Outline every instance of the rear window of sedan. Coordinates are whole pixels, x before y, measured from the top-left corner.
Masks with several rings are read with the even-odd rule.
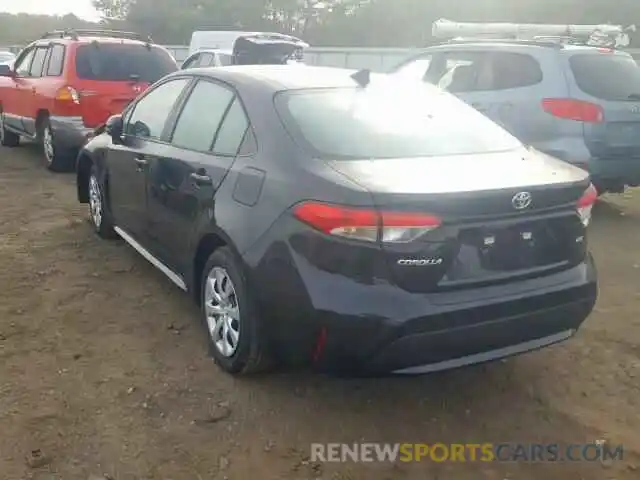
[[[298,144],[315,157],[335,160],[344,159],[369,159],[443,156],[506,151],[521,148],[521,143],[510,134],[477,111],[451,95],[435,87],[419,82],[402,83],[372,82],[368,87],[292,90],[280,92],[275,98],[276,109],[286,129]]]

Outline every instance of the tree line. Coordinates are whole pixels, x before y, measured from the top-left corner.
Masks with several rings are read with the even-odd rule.
[[[261,31],[277,31],[296,35],[317,46],[408,47],[426,46],[431,42],[431,24],[435,19],[446,18],[461,21],[505,21],[525,23],[612,23],[626,25],[637,23],[640,28],[640,11],[637,0],[370,0],[93,0],[94,5],[103,16],[101,27],[126,29],[150,35],[156,42],[164,44],[188,44],[192,31],[204,29],[237,29]],[[27,43],[48,30],[59,28],[85,28],[98,26],[69,15],[62,17],[0,14],[0,45],[17,45]],[[640,31],[634,38],[633,46],[640,46]]]

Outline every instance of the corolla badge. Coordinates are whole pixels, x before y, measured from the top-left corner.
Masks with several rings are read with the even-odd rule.
[[[519,192],[514,195],[512,199],[512,203],[513,207],[517,210],[521,210],[526,208],[530,206],[532,202],[532,195],[528,192]]]
[[[443,263],[443,258],[423,258],[421,259],[401,259],[397,261],[397,264],[401,266],[426,266],[439,265]]]

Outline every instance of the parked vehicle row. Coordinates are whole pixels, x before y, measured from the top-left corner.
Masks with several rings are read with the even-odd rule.
[[[565,97],[572,92],[537,93],[573,109],[575,119],[547,101],[539,113],[528,100],[534,93],[509,82],[537,71],[527,58],[539,65],[541,89],[556,85],[544,68],[559,60],[554,55],[615,57],[618,53],[535,41],[457,43],[430,49],[388,75],[342,69],[287,65],[303,48],[298,41],[261,34],[235,35],[229,66],[205,67],[206,46],[197,47],[197,68],[179,69],[164,50],[143,39],[115,33],[98,37],[61,32],[32,44],[5,75],[16,85],[48,78],[51,67],[62,63],[53,105],[70,109],[42,116],[14,98],[0,114],[3,145],[16,145],[21,134],[42,140],[49,168],[59,169],[60,118],[78,117],[75,165],[78,201],[88,205],[89,219],[100,238],[121,238],[199,303],[212,357],[221,368],[234,375],[262,371],[280,363],[374,373],[424,373],[492,360],[540,348],[571,338],[591,312],[597,297],[597,274],[587,246],[587,229],[597,194],[588,171],[544,147],[548,144],[571,150],[560,140],[588,142],[582,100]],[[517,130],[508,122],[495,122],[457,88],[459,77],[485,88],[491,78],[509,98],[497,98],[500,113],[505,105],[539,127]],[[111,81],[126,90],[103,95],[97,87]],[[535,132],[543,142],[523,141],[522,135]],[[119,74],[100,66],[121,63]],[[485,70],[481,77],[472,60],[477,57]],[[580,129],[557,126],[561,117]],[[60,41],[66,42],[63,56],[55,53]],[[99,78],[86,78],[83,63]],[[10,97],[0,84],[0,101]],[[489,76],[491,68],[502,68],[500,75]],[[16,73],[28,64],[28,77]],[[221,45],[208,45],[219,54]]]
[[[388,76],[332,68],[264,65],[183,70],[165,77],[107,123],[105,132],[92,139],[81,152],[77,172],[78,200],[89,205],[90,219],[101,238],[121,237],[199,303],[213,358],[225,371],[236,374],[263,370],[277,362],[311,364],[318,368],[372,372],[421,373],[485,361],[539,348],[570,338],[592,310],[597,294],[596,272],[587,249],[586,231],[596,194],[585,171],[527,147],[492,121],[441,89]]]

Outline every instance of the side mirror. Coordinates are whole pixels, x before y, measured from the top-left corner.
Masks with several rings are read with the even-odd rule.
[[[10,65],[4,64],[0,64],[0,77],[13,77],[16,75],[15,74]]]
[[[112,115],[107,121],[105,125],[105,132],[111,136],[114,142],[119,142],[122,140],[123,130],[123,120],[121,115]]]

